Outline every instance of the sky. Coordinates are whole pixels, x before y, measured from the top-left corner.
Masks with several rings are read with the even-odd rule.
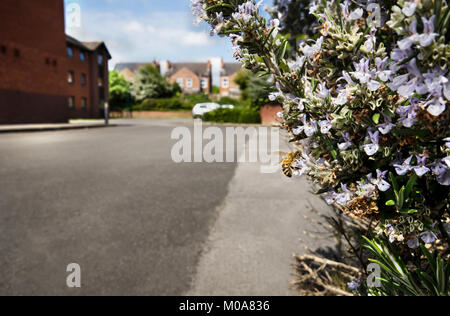
[[[155,60],[169,60],[174,62],[193,61],[191,62],[212,60],[216,69],[222,57],[225,61],[234,61],[229,39],[209,36],[208,25],[194,26],[193,18],[189,5],[191,0],[65,0],[66,8],[66,33],[82,41],[104,41],[113,57],[109,64],[112,69],[116,63],[125,62],[149,62]],[[67,21],[67,10],[71,2],[78,3],[81,9],[81,22],[80,27],[71,27]]]

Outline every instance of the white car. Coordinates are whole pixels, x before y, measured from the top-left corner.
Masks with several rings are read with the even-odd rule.
[[[227,105],[221,105],[220,107],[223,109],[234,109],[234,105],[229,104]]]
[[[215,103],[201,103],[196,105],[195,105],[192,111],[192,114],[194,118],[201,117],[206,113],[219,109],[221,107],[219,104]]]

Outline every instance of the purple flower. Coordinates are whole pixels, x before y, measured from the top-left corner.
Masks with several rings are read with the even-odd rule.
[[[437,176],[437,180],[440,185],[446,186],[450,186],[450,168],[446,168],[444,172]]]
[[[320,129],[322,134],[327,134],[330,130],[332,127],[332,122],[327,114],[326,120],[320,121],[319,123]]]
[[[306,100],[307,99],[297,98],[293,100],[295,101],[294,102],[298,104],[297,107],[298,110],[303,111],[305,107],[304,108],[304,103]]]
[[[332,205],[336,203],[336,201],[337,193],[333,190],[328,192],[323,195],[325,200],[328,205]]]
[[[368,137],[366,138],[372,142],[369,144],[367,144],[363,146],[364,150],[368,156],[372,156],[376,154],[379,150],[379,138],[380,134],[377,130],[376,132],[368,131]]]
[[[338,148],[342,151],[344,151],[351,147],[353,145],[351,141],[350,135],[349,133],[345,133],[341,135],[344,140],[344,143],[342,143],[338,144]]]
[[[324,38],[323,39],[323,36],[319,38],[313,46],[311,46],[304,44],[304,46],[302,48],[303,53],[310,59],[314,59],[317,54],[321,51]]]
[[[278,33],[281,29],[280,25],[281,23],[279,19],[273,19],[269,22],[269,26],[273,29],[272,36],[275,37],[279,34]]]
[[[348,102],[347,93],[346,89],[343,89],[343,90],[339,92],[338,96],[335,100],[334,98],[334,103],[337,105],[343,105],[347,103]]]
[[[232,16],[235,20],[241,20],[246,23],[247,23],[253,18],[254,14],[254,13],[258,12],[259,7],[262,3],[262,1],[261,0],[258,4],[254,4],[252,1],[248,1],[238,6],[238,12],[233,13]]]
[[[408,173],[411,169],[411,163],[413,156],[411,156],[405,160],[402,165],[396,164],[394,164],[394,166],[398,175],[404,175]]]
[[[369,66],[369,60],[362,58],[359,63],[354,62],[355,72],[350,73],[361,82],[359,83],[368,83],[372,78],[373,74],[374,73],[370,71]]]
[[[435,18],[437,18],[433,15],[430,19],[427,20],[424,16],[422,19],[424,27],[424,33],[420,35],[418,39],[422,47],[426,47],[430,46],[433,41],[438,35],[437,33],[434,33],[435,27],[434,22],[435,24]]]
[[[354,81],[353,81],[348,73],[349,72],[343,71],[342,74],[343,76],[338,79],[337,81],[339,81],[343,79],[350,85],[350,84],[354,84]]]
[[[427,107],[427,110],[431,115],[436,116],[440,116],[446,109],[446,104],[445,100],[441,97],[436,97],[432,99],[425,104],[425,107]]]
[[[360,19],[363,15],[364,12],[363,9],[359,8],[352,12],[349,10],[350,4],[349,0],[345,0],[343,4],[340,4],[343,16],[346,21],[350,21]]]
[[[412,96],[416,90],[417,88],[417,84],[419,79],[416,77],[407,82],[405,82],[401,85],[399,87],[397,90],[398,93],[402,96],[406,98],[408,98]]]
[[[372,27],[369,34],[365,37],[366,39],[365,48],[371,53],[373,52],[376,45],[376,35],[377,29],[374,27]]]
[[[276,84],[277,92],[272,92],[269,96],[269,100],[273,102],[274,101],[276,100],[283,95],[282,90],[281,92],[281,87],[279,83],[280,82],[276,82]]]
[[[347,283],[348,290],[351,291],[355,291],[361,286],[361,282],[360,278],[358,279],[352,280],[351,282]]]
[[[404,127],[410,128],[417,122],[416,117],[417,117],[417,113],[415,111],[416,105],[412,104],[408,106],[403,106],[399,107],[396,111],[396,113],[400,115],[400,117],[399,121],[402,123]]]
[[[390,133],[391,131],[395,126],[396,125],[392,123],[392,118],[385,114],[383,114],[384,122],[386,123],[377,125],[378,130],[384,135],[386,135]]]
[[[450,166],[446,166],[450,164],[449,159],[447,159],[447,163],[444,161],[438,160],[431,164],[431,169],[433,173],[437,176],[437,180],[439,184],[446,186],[450,186]]]
[[[306,56],[297,56],[296,60],[288,63],[289,68],[293,71],[297,71],[301,70],[301,69],[304,65],[306,60]]]
[[[414,15],[417,7],[416,1],[406,2],[402,10],[403,14],[405,14],[405,16],[410,17]]]
[[[336,201],[338,205],[345,206],[351,199],[351,193],[348,189],[346,184],[341,184],[341,193],[337,194],[336,197]]]
[[[432,232],[430,231],[426,231],[428,232],[423,232],[421,235],[420,234],[421,238],[425,244],[432,244],[438,239],[436,235]]]
[[[419,248],[420,244],[419,240],[415,235],[412,239],[408,240],[407,244],[410,249],[415,249]]]
[[[412,168],[416,173],[419,177],[421,177],[427,173],[431,171],[430,170],[427,166],[426,168],[426,161],[428,157],[426,156],[420,157],[422,156],[416,156],[418,165]]]
[[[317,122],[314,120],[310,119],[310,121],[311,122],[307,123],[306,118],[306,116],[303,116],[302,120],[304,124],[304,130],[305,134],[309,137],[313,136],[317,131]]]
[[[325,99],[330,95],[330,89],[328,89],[325,82],[319,85],[319,89],[318,97]]]
[[[377,174],[377,179],[372,179],[372,183],[377,186],[380,191],[384,192],[388,191],[391,187],[391,186],[385,179],[388,172],[389,171],[384,171],[376,170]]]
[[[377,75],[380,80],[384,82],[388,81],[392,74],[392,71],[388,70],[386,70],[386,68],[389,57],[387,57],[384,59],[377,57],[376,60],[377,71]]]
[[[449,168],[450,168],[450,156],[447,156],[447,157],[442,160],[442,161],[446,163]]]

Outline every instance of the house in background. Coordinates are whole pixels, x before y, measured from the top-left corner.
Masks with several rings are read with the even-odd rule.
[[[67,75],[67,79],[69,95],[68,99],[69,107],[69,114],[70,118],[96,118],[102,115],[101,111],[104,109],[104,105],[109,99],[109,78],[108,61],[112,58],[106,46],[103,42],[81,42],[70,36],[66,36],[67,46],[67,64],[68,70]]]
[[[100,103],[108,101],[109,96],[107,75],[108,61],[111,57],[103,43],[82,43],[65,35],[64,0],[33,1],[27,0],[0,0],[0,124],[41,123],[54,123],[67,122],[71,117],[88,118],[100,117]]]
[[[188,94],[193,94],[200,93],[211,94],[212,90],[212,70],[210,61],[203,63],[193,63],[189,62],[183,63],[172,63],[168,61],[157,62],[155,61],[151,63],[120,63],[116,64],[115,69],[129,81],[133,83],[136,78],[139,68],[149,65],[157,67],[162,75],[166,76],[171,83],[177,83],[180,87],[183,93]]]
[[[242,65],[239,63],[226,63],[222,60],[221,64],[220,77],[220,94],[222,97],[225,96],[238,98],[241,94],[240,88],[235,82],[236,77],[238,73],[242,68]]]
[[[211,94],[212,90],[212,69],[211,62],[209,61],[205,63],[172,63],[165,61],[166,65],[164,65],[167,70],[165,73],[171,83],[177,83],[185,94],[191,94],[200,93]]]

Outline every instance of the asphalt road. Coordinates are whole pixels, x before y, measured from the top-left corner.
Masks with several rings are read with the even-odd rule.
[[[181,124],[190,125],[189,121],[165,120],[137,121],[131,125],[100,129],[0,135],[0,295],[182,295],[188,291],[193,281],[203,246],[218,215],[216,210],[227,194],[227,187],[235,172],[236,164],[174,164],[170,158],[170,151],[174,142],[170,138],[171,129]],[[70,262],[81,265],[82,289],[68,289],[66,285],[67,266]]]

